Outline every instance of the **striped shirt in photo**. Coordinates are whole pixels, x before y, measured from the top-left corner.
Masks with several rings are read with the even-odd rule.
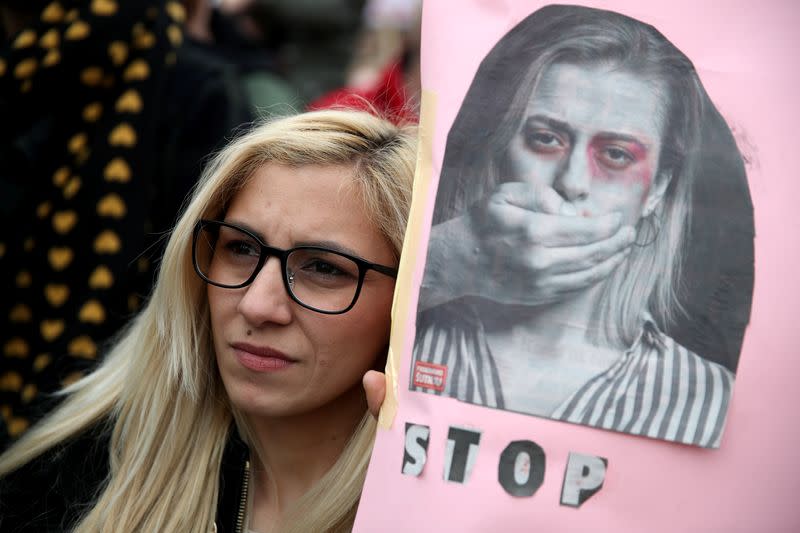
[[[550,414],[549,418],[626,433],[705,447],[718,448],[735,377],[729,370],[690,351],[663,333],[648,318],[637,341],[606,370],[591,378]],[[505,410],[503,390],[497,367],[479,322],[466,325],[453,320],[446,324],[419,325],[413,355],[411,390],[453,397],[466,402]],[[418,371],[427,372],[426,362],[432,369],[446,369],[446,377],[440,387],[420,382]]]

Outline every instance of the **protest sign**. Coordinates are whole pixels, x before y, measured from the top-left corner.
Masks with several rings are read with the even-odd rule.
[[[597,530],[742,530],[799,527],[800,517],[791,512],[791,494],[800,487],[792,474],[797,416],[779,408],[796,404],[797,333],[790,323],[797,284],[791,266],[800,254],[791,215],[799,190],[792,141],[800,109],[792,95],[799,80],[792,59],[793,25],[800,21],[797,10],[786,2],[757,7],[747,2],[691,3],[592,2],[579,6],[554,6],[539,2],[474,2],[426,2],[423,13],[421,145],[413,204],[396,296],[388,373],[390,384],[356,526],[359,531]]]

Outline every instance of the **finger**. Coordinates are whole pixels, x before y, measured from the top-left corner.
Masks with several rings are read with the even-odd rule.
[[[581,246],[599,242],[607,239],[622,231],[621,224],[622,218],[619,213],[610,213],[594,217],[577,217],[554,215],[540,215],[528,217],[529,225],[527,229],[527,234],[530,241],[547,247]]]
[[[500,185],[497,190],[503,202],[527,210],[554,215],[577,216],[578,212],[574,206],[560,195],[550,186],[538,183],[516,182],[507,182]]]
[[[630,246],[621,252],[590,268],[585,270],[558,275],[551,278],[550,287],[553,293],[564,294],[584,289],[608,278],[627,258],[632,248]]]
[[[635,239],[635,230],[629,226],[625,226],[618,231],[610,238],[585,245],[578,246],[558,247],[539,249],[536,253],[547,257],[547,264],[543,266],[552,274],[559,274],[587,270],[607,260],[617,254],[622,252],[631,246]]]
[[[374,370],[369,370],[364,376],[362,382],[365,392],[367,401],[368,409],[373,416],[377,418],[381,407],[385,399],[386,387],[386,379],[385,374]]]

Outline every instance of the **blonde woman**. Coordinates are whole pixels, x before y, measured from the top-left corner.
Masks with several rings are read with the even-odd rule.
[[[209,166],[168,241],[157,284],[146,307],[119,336],[100,368],[68,388],[62,405],[0,457],[0,529],[4,531],[153,531],[196,532],[349,531],[353,520],[375,431],[362,384],[364,373],[382,366],[388,341],[394,280],[409,206],[415,154],[414,133],[359,111],[322,111],[286,118],[258,127],[223,150]],[[374,391],[380,391],[378,375],[371,375]]]

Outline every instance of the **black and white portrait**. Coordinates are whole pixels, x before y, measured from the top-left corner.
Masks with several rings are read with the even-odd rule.
[[[750,312],[753,277],[753,217],[743,161],[730,130],[707,95],[690,59],[652,26],[614,12],[574,6],[547,6],[533,13],[508,32],[483,59],[450,130],[440,175],[419,301],[410,384],[411,390],[453,397],[469,403],[659,439],[718,448],[734,386],[739,353]]]

